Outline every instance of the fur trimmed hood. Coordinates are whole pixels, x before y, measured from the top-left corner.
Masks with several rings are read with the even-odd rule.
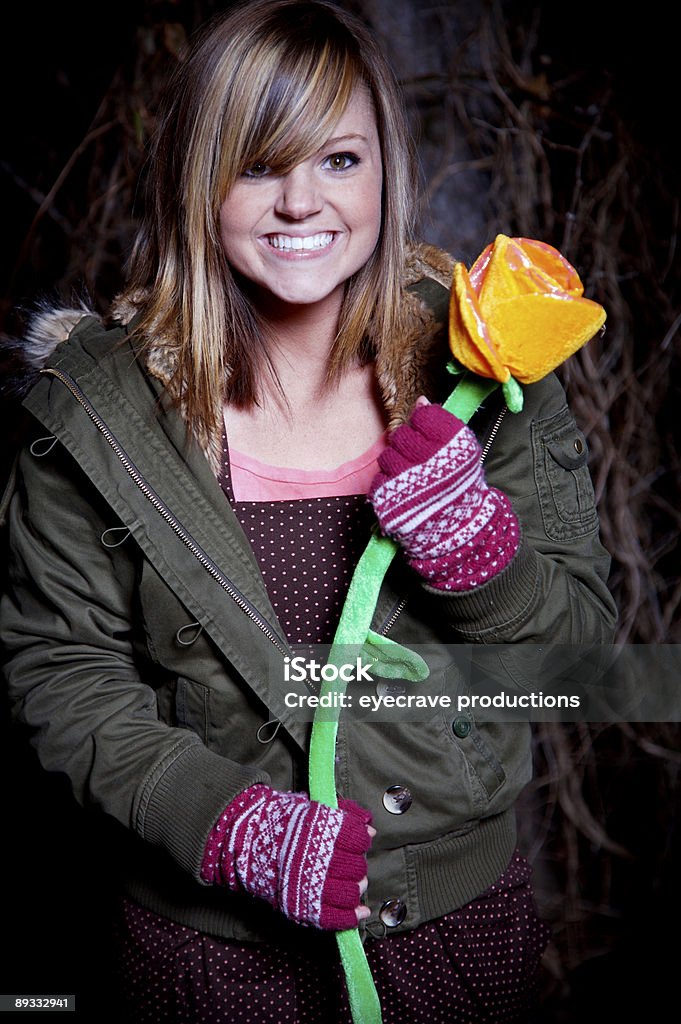
[[[448,357],[447,328],[449,294],[455,261],[446,252],[430,245],[422,244],[411,248],[405,269],[404,330],[401,336],[379,351],[376,358],[377,379],[385,406],[389,413],[389,428],[393,429],[407,418],[418,395],[424,393],[438,398],[438,379],[442,380],[443,369]],[[86,316],[100,316],[84,302],[74,307],[56,307],[43,304],[36,310],[22,340],[7,342],[5,350],[13,367],[5,384],[5,390],[14,395],[25,394],[33,385],[41,368],[47,364],[58,345],[67,340],[75,326]],[[176,367],[176,353],[162,339],[145,347],[144,356],[147,371],[165,387],[169,384]],[[137,310],[129,304],[114,300],[107,321],[125,325],[131,321]],[[209,440],[206,453],[214,470],[219,465],[221,438],[216,437]]]

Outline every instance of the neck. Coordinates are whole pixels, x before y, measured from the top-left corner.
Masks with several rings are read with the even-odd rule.
[[[273,367],[282,386],[287,393],[300,392],[301,388],[310,395],[321,394],[325,390],[330,356],[336,336],[342,295],[331,296],[325,302],[302,305],[292,305],[271,300],[259,306],[267,327],[268,339],[268,352]]]

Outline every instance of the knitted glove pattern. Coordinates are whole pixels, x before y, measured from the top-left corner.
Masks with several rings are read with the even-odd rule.
[[[354,928],[357,924],[355,909],[359,904],[359,883],[367,873],[366,852],[372,842],[366,827],[371,823],[371,814],[352,801],[340,800],[338,810],[311,800],[305,793],[279,793],[262,783],[250,787],[230,802],[209,835],[201,868],[201,877],[206,883],[226,886],[235,891],[244,890],[267,901],[297,923],[335,930]]]
[[[386,449],[379,457],[380,473],[374,478],[369,494],[382,531],[399,542],[411,567],[434,588],[449,591],[468,591],[495,577],[511,560],[519,547],[520,529],[509,500],[504,493],[487,485],[481,462],[481,449],[472,431],[457,418],[439,406],[427,404],[416,407],[408,422],[394,430]]]

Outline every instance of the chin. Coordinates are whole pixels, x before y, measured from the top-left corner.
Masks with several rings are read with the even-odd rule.
[[[302,306],[311,306],[324,303],[328,301],[332,302],[337,300],[344,290],[344,283],[328,288],[314,288],[306,287],[291,289],[270,289],[270,293],[275,300],[289,305]]]

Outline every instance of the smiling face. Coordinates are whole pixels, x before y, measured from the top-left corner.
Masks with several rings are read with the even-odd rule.
[[[230,266],[254,285],[263,305],[271,312],[279,304],[291,306],[319,304],[330,310],[339,310],[346,281],[367,263],[376,246],[381,231],[382,157],[373,104],[366,90],[356,89],[323,147],[286,172],[278,173],[258,162],[241,175],[230,190],[220,209],[220,232],[225,255]]]

